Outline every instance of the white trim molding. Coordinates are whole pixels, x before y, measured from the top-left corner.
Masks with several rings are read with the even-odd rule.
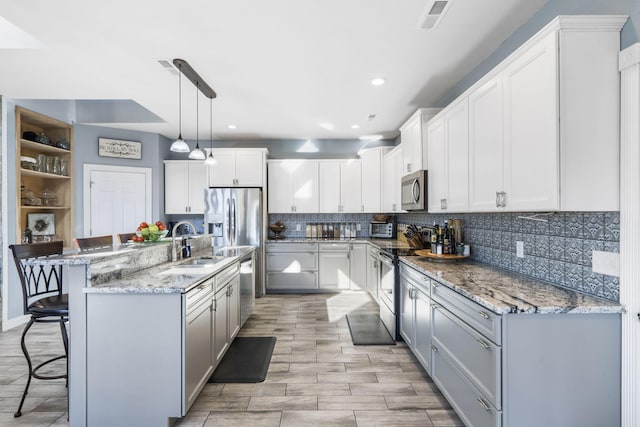
[[[640,346],[640,260],[640,42],[620,52],[619,58],[619,68],[621,72],[621,146],[620,171],[621,175],[620,188],[620,302],[626,310],[622,315],[621,366],[621,426],[632,427],[640,425]]]

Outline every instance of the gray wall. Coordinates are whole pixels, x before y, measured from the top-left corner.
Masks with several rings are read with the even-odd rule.
[[[434,107],[444,108],[467,89],[514,51],[521,45],[558,15],[601,14],[621,14],[630,16],[621,33],[621,47],[624,48],[640,40],[640,0],[549,0],[532,18],[509,37],[491,54],[475,68],[438,101]]]
[[[289,159],[293,158],[308,159],[324,159],[328,158],[341,159],[356,158],[358,151],[366,146],[368,148],[378,146],[392,146],[400,143],[399,138],[391,140],[386,140],[371,142],[356,140],[328,140],[276,139],[246,140],[213,140],[213,148],[267,148],[269,159]],[[308,140],[318,148],[318,152],[312,153],[297,152]],[[175,160],[186,159],[188,154],[183,154],[170,152],[168,159]],[[201,148],[209,148],[210,145],[208,140],[200,143]],[[196,144],[194,140],[186,141],[193,150]]]
[[[83,199],[83,164],[99,164],[115,166],[143,167],[152,169],[152,212],[151,217],[145,220],[158,219],[164,219],[164,169],[162,161],[169,156],[169,150],[170,142],[164,137],[158,134],[117,129],[105,127],[75,124],[74,129],[74,168],[75,182],[74,186],[75,200],[75,208],[74,213],[75,223],[74,232],[76,236],[84,236]],[[142,143],[142,159],[138,160],[103,157],[98,156],[98,138],[105,138],[138,141]]]

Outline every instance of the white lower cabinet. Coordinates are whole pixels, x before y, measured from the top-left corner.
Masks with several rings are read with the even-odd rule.
[[[367,290],[367,264],[368,254],[367,250],[368,244],[364,243],[352,243],[350,246],[350,271],[349,275],[351,284],[351,289],[356,290]]]
[[[366,289],[372,296],[377,302],[378,298],[378,289],[380,270],[380,262],[378,258],[379,249],[375,246],[370,243],[367,247],[367,284]]]
[[[319,243],[319,287],[327,289],[350,289],[350,264],[349,243]]]
[[[267,275],[266,288],[268,292],[308,291],[317,290],[318,286],[318,243],[299,242],[295,243],[286,242],[278,243],[274,242],[266,244],[266,269]]]

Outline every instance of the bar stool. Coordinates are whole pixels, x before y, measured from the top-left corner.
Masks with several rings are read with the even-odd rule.
[[[109,248],[113,248],[113,239],[112,235],[105,235],[101,236],[82,238],[78,238],[74,239],[74,243],[76,247],[79,252],[84,252],[103,249]]]
[[[68,294],[62,294],[62,266],[27,265],[26,260],[34,258],[63,254],[63,241],[44,243],[16,245],[10,245],[22,287],[24,308],[24,313],[32,316],[25,327],[21,339],[21,347],[27,361],[29,372],[28,379],[18,409],[13,415],[20,418],[22,409],[32,378],[47,380],[66,378],[68,383],[67,373],[56,375],[42,375],[37,373],[39,369],[59,359],[67,358],[67,372],[68,370],[68,337],[65,324],[68,320]],[[25,336],[34,323],[51,323],[56,321],[60,326],[65,353],[45,361],[34,367],[29,353],[25,344]]]

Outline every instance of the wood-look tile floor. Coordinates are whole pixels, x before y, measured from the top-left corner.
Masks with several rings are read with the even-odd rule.
[[[353,346],[345,316],[354,311],[377,312],[377,306],[367,293],[347,292],[341,294],[270,295],[257,299],[254,313],[240,332],[240,336],[275,336],[277,340],[266,381],[255,384],[207,384],[187,415],[175,424],[183,427],[244,426],[258,427],[327,426],[464,426],[406,346],[401,341],[394,346]],[[13,418],[26,378],[26,365],[19,346],[21,327],[0,334],[0,426],[67,426],[65,381],[33,381],[21,418]],[[39,332],[32,334],[31,344],[46,354],[57,354],[62,349],[58,328],[38,325]]]

